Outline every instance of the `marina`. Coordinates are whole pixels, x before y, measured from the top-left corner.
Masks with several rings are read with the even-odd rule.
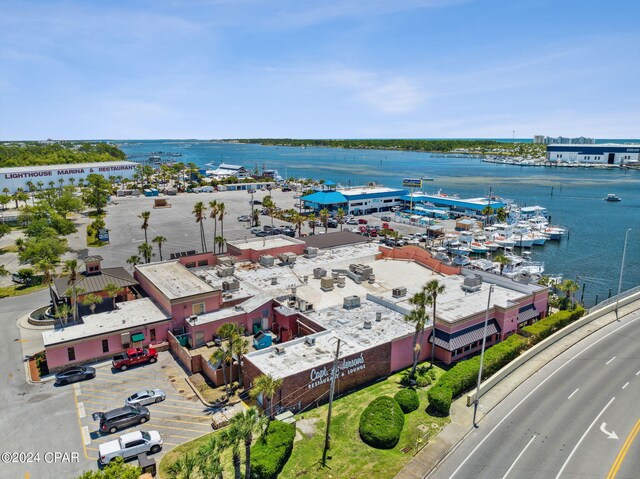
[[[138,140],[130,142],[115,142],[133,159],[133,155],[149,155],[155,151],[182,153],[181,157],[173,160],[194,164],[201,168],[206,164],[232,163],[250,168],[257,163],[286,173],[286,177],[323,179],[331,180],[344,186],[362,185],[374,181],[389,187],[401,188],[402,178],[422,178],[426,173],[435,180],[422,188],[426,194],[434,195],[439,190],[458,194],[460,198],[486,197],[491,189],[500,197],[513,199],[521,206],[520,215],[537,215],[525,209],[539,204],[549,212],[550,223],[570,227],[564,241],[547,241],[544,248],[532,247],[532,261],[545,261],[545,275],[559,275],[585,285],[584,300],[588,305],[606,298],[617,291],[625,230],[640,223],[640,171],[626,169],[530,168],[483,162],[481,158],[461,155],[450,155],[403,151],[375,150],[362,151],[331,148],[312,148],[272,147],[260,145],[188,140]],[[627,289],[640,282],[640,241],[637,232],[630,234],[622,290]],[[614,207],[603,199],[612,191],[625,200]],[[556,240],[560,232],[552,229],[546,233]],[[441,209],[424,204],[423,208],[436,211]],[[493,243],[507,240],[493,239]]]

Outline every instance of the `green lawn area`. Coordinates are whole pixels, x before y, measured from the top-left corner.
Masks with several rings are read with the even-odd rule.
[[[419,388],[420,406],[417,410],[405,415],[405,423],[400,440],[394,449],[388,450],[375,449],[365,444],[359,437],[359,419],[362,412],[371,401],[381,395],[393,396],[401,387],[399,382],[401,377],[399,373],[361,390],[334,401],[331,426],[332,445],[328,455],[327,468],[322,468],[320,464],[324,442],[324,436],[328,404],[297,415],[298,436],[294,445],[292,454],[279,477],[283,479],[316,478],[384,479],[393,477],[431,437],[435,436],[449,421],[449,417],[439,417],[431,416],[424,411],[428,405],[426,397],[427,389]],[[166,477],[166,468],[187,451],[195,451],[215,432],[170,450],[160,462],[160,470],[162,477]],[[222,459],[225,466],[225,477],[233,473],[229,450],[225,452]],[[436,367],[436,372],[438,377],[444,372]]]
[[[0,248],[0,255],[8,253],[17,253],[18,251],[18,247],[15,245],[10,245]]]
[[[28,285],[18,284],[5,287],[0,287],[0,298],[16,296],[28,294],[45,288],[48,286],[45,284],[37,284],[26,286]]]

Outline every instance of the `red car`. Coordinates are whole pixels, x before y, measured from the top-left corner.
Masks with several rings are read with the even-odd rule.
[[[377,237],[377,235],[378,235],[376,230],[372,228],[373,229],[369,229],[368,233],[370,237]]]
[[[360,224],[364,225],[368,224],[368,221],[366,219],[362,218],[361,218],[359,219],[358,220],[358,224]]]
[[[385,222],[383,222],[382,225],[382,229],[389,229],[389,223]]]
[[[157,351],[153,348],[132,348],[123,353],[114,356],[112,360],[112,368],[124,371],[130,367],[148,362],[154,364],[157,360]]]

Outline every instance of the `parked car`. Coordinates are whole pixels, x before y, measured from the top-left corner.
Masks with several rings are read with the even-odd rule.
[[[359,219],[358,220],[358,224],[360,224],[364,225],[368,224],[368,221],[366,219],[362,218],[361,218]]]
[[[94,412],[92,415],[93,420],[99,421],[99,431],[105,433],[114,433],[118,430],[132,425],[146,423],[150,418],[150,411],[144,406],[139,407],[125,406],[124,407],[105,412]]]
[[[389,223],[385,222],[383,222],[381,227],[383,228],[381,229],[388,229],[390,228]]]
[[[158,452],[162,449],[163,441],[159,432],[155,431],[143,432],[145,431],[136,431],[121,436],[117,439],[99,445],[99,460],[101,464],[105,465],[110,463],[110,461],[117,457],[121,457],[125,460],[129,458],[138,456],[140,454],[149,453],[153,454]]]
[[[346,220],[346,224],[351,225],[357,225],[358,223],[359,222],[355,219],[353,218]]]
[[[272,230],[273,228],[272,226],[268,225],[264,225],[263,227],[263,231],[268,232]]]
[[[368,232],[369,236],[372,237],[377,237],[378,235],[376,229],[369,229]]]
[[[63,385],[74,382],[95,378],[96,374],[96,370],[94,368],[86,366],[80,366],[67,369],[56,374],[55,375],[55,385]]]
[[[262,202],[259,200],[253,200],[253,205],[262,205]]]
[[[242,215],[237,217],[238,221],[243,222],[247,222],[251,221],[251,219],[249,215]]]
[[[382,216],[381,219],[384,223],[385,222],[391,221],[391,217],[389,216]]]
[[[114,356],[112,360],[112,367],[115,369],[119,369],[123,371],[127,370],[129,367],[149,362],[154,364],[157,360],[157,351],[153,348],[132,348],[123,353]]]
[[[132,395],[125,400],[125,405],[138,407],[154,403],[158,403],[166,399],[166,395],[162,390],[158,389],[152,389],[150,390],[143,390],[136,393]]]
[[[401,210],[401,207],[399,206],[395,206],[391,208],[391,211],[396,212]]]
[[[250,230],[252,234],[256,234],[262,231],[262,229],[258,227],[252,227],[254,228],[250,228],[252,229]]]
[[[337,220],[335,220],[331,219],[327,221],[327,226],[330,228],[336,228],[338,227],[338,223]]]

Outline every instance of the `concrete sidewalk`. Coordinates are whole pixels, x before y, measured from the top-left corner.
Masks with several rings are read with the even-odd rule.
[[[617,320],[616,313],[610,312],[596,319],[549,346],[533,358],[525,363],[487,392],[481,396],[476,419],[478,423],[497,405],[521,384],[548,363],[571,347],[603,327]],[[472,429],[473,407],[466,407],[466,394],[452,403],[450,419],[452,420],[438,435],[428,442],[395,477],[395,479],[423,479],[434,469],[441,460],[461,442]],[[636,302],[620,308],[620,318],[638,310],[640,304]]]

